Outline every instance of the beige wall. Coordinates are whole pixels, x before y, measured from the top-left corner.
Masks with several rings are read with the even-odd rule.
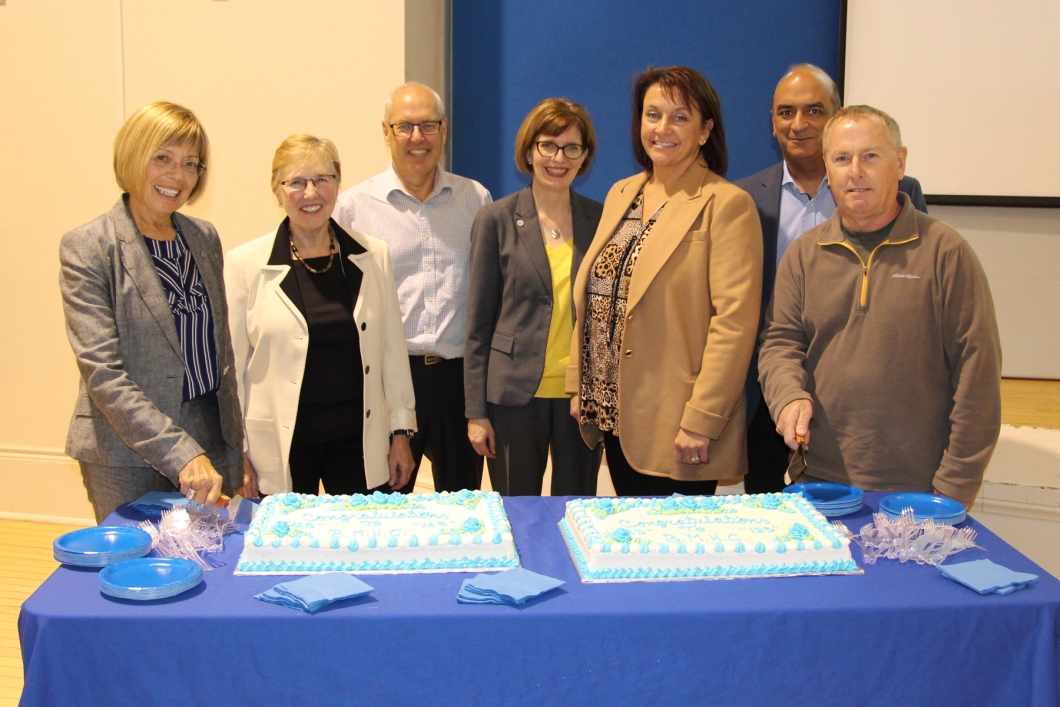
[[[928,206],[932,215],[954,226],[972,245],[986,272],[992,292],[1002,344],[1004,377],[1060,380],[1060,231],[1060,209],[980,207]]]
[[[269,190],[269,168],[274,149],[289,133],[306,131],[335,140],[343,160],[344,185],[351,185],[385,168],[389,159],[381,135],[382,104],[388,92],[405,80],[404,4],[361,0],[67,0],[9,0],[0,9],[0,240],[8,271],[0,281],[0,331],[7,332],[0,350],[0,514],[91,518],[75,465],[61,455],[78,376],[65,334],[58,287],[58,242],[64,232],[108,210],[119,195],[111,168],[112,139],[125,118],[148,101],[166,99],[194,109],[210,134],[213,150],[210,191],[187,212],[216,224],[226,250],[273,229],[283,216]]]

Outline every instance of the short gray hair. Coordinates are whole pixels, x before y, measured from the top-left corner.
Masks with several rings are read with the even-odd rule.
[[[432,88],[422,83],[414,81],[409,81],[396,88],[387,98],[384,105],[384,121],[389,123],[390,115],[394,96],[406,89],[412,87],[418,87],[429,91],[433,98],[435,108],[440,120],[446,119],[444,104],[439,94]]]
[[[831,96],[832,110],[833,116],[842,106],[842,100],[836,83],[824,70],[817,66],[809,63],[798,63],[790,66],[785,74],[781,79],[781,82],[793,73],[797,71],[804,71],[814,75],[820,83]]]
[[[874,107],[866,105],[855,105],[840,109],[825,125],[823,135],[823,148],[826,153],[830,129],[833,123],[846,119],[860,120],[867,119],[876,119],[883,125],[893,146],[896,153],[902,148],[902,142],[900,129],[896,121],[887,113]]]

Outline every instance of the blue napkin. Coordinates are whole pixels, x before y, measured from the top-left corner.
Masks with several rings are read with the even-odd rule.
[[[515,568],[496,574],[480,574],[473,578],[464,581],[456,599],[461,603],[485,603],[522,605],[528,600],[546,593],[563,585],[564,581],[542,575],[523,568]]]
[[[134,508],[147,515],[156,516],[160,516],[162,511],[171,509],[175,506],[184,505],[188,504],[188,499],[182,494],[178,492],[169,492],[153,491],[145,494],[130,504]]]
[[[309,576],[293,581],[281,583],[255,597],[260,600],[312,613],[334,602],[363,596],[373,592],[374,588],[351,575],[340,572],[335,572]]]
[[[947,578],[960,583],[981,594],[993,593],[1005,595],[1039,581],[1038,575],[1013,571],[986,559],[948,565],[939,565],[939,569]]]

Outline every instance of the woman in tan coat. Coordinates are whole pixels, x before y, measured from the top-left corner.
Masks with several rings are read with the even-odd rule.
[[[583,437],[591,447],[603,437],[612,479],[619,495],[706,494],[715,491],[717,479],[742,476],[746,467],[744,382],[756,335],[760,303],[762,244],[759,220],[751,197],[719,176],[726,172],[727,157],[719,98],[711,85],[696,71],[687,67],[651,68],[635,78],[633,119],[634,153],[645,172],[618,182],[609,192],[596,236],[584,259],[575,284],[576,321],[565,388],[572,394],[571,413],[580,421]]]

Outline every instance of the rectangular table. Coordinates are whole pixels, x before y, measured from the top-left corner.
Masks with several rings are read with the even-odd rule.
[[[254,595],[289,577],[232,575],[243,537],[229,536],[221,568],[207,573],[202,585],[178,598],[142,603],[101,595],[96,570],[61,567],[23,604],[19,625],[25,671],[24,706],[243,705],[663,705],[983,705],[1056,707],[1060,700],[1060,582],[972,519],[984,550],[967,550],[949,561],[988,558],[1011,569],[1039,574],[1038,584],[1007,596],[980,595],[943,577],[935,567],[884,560],[864,567],[865,575],[607,584],[582,584],[556,525],[564,510],[564,498],[506,498],[505,502],[524,567],[568,582],[562,589],[519,607],[457,604],[456,594],[467,573],[363,576],[376,592],[311,615],[255,600]],[[866,508],[842,519],[856,532],[866,522],[882,494],[869,494]],[[142,520],[137,512],[123,507],[110,521]]]

